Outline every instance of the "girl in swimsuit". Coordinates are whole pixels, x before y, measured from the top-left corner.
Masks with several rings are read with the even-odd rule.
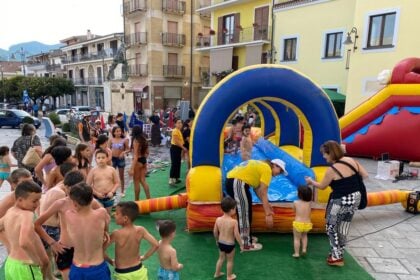
[[[112,136],[109,142],[109,147],[111,148],[112,156],[112,166],[117,169],[119,174],[121,186],[121,196],[123,197],[125,196],[124,181],[125,156],[129,151],[128,138],[122,138],[122,131],[120,127],[116,126],[112,128],[111,133]]]
[[[76,165],[77,165],[79,172],[80,170],[85,177],[86,178],[88,173],[90,170],[90,165],[89,158],[91,157],[91,153],[90,148],[87,144],[83,143],[79,143],[76,147],[74,156]]]
[[[43,155],[41,160],[35,168],[34,170],[35,174],[39,181],[40,182],[44,185],[46,184],[46,178],[50,172],[56,165],[56,164],[51,154],[52,149],[56,147],[62,146],[66,146],[67,144],[67,140],[62,137],[56,137],[52,142],[50,146],[46,149]]]
[[[148,143],[143,133],[142,127],[138,125],[135,125],[132,130],[132,139],[131,143],[133,150],[133,159],[131,167],[129,171],[129,175],[133,177],[133,182],[135,195],[134,200],[139,200],[140,194],[140,182],[142,184],[147,199],[150,199],[150,192],[148,183],[146,182],[147,162],[147,158],[149,154]]]
[[[0,148],[0,187],[1,187],[4,181],[7,180],[10,174],[10,167],[14,167],[18,166],[16,164],[12,164],[9,154],[10,152],[10,148],[9,150],[8,146],[3,146],[1,147]]]

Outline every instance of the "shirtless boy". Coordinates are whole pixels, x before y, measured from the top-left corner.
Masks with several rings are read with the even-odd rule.
[[[130,279],[135,280],[139,280],[148,279],[147,270],[143,265],[143,261],[147,259],[158,249],[159,243],[143,226],[135,226],[133,223],[140,212],[136,203],[132,201],[128,201],[126,202],[121,202],[116,206],[115,219],[116,224],[122,226],[122,228],[114,231],[111,235],[110,242],[115,242],[115,279],[122,279],[126,280]],[[140,242],[144,239],[151,245],[145,255],[140,256],[139,252]]]
[[[23,280],[32,279],[41,280],[48,270],[48,258],[46,253],[39,238],[35,233],[33,223],[35,210],[39,205],[39,201],[41,197],[41,187],[32,181],[24,181],[17,186],[14,194],[16,201],[14,206],[8,210],[6,214],[0,221],[0,231],[4,231],[9,244],[9,255],[5,264],[5,279]]]
[[[73,204],[69,197],[65,197],[52,203],[49,208],[45,210],[35,222],[35,229],[44,242],[50,246],[52,250],[56,255],[56,265],[64,280],[68,279],[69,270],[72,263],[74,249],[71,244],[67,231],[66,221],[64,218],[64,213],[68,210],[73,208]],[[72,171],[65,175],[64,182],[64,190],[67,196],[71,188],[75,185],[84,181],[84,176],[82,172],[78,171]],[[60,226],[60,237],[59,241],[48,235],[42,225],[51,218],[51,217],[59,216]],[[98,208],[102,206],[97,205]]]
[[[240,148],[242,161],[245,161],[251,159],[251,156],[253,144],[250,134],[251,130],[251,127],[247,124],[245,124],[242,128],[242,136],[243,134],[240,144]]]
[[[161,237],[159,244],[158,254],[159,256],[160,266],[158,270],[158,280],[180,280],[179,272],[184,266],[178,262],[177,257],[176,250],[172,247],[171,243],[175,237],[176,231],[176,224],[170,220],[158,221],[159,233]]]
[[[110,214],[111,208],[114,204],[114,198],[116,190],[120,187],[120,181],[119,176],[116,170],[112,167],[107,164],[108,159],[108,155],[106,151],[102,149],[96,150],[96,158],[97,166],[90,171],[86,180],[87,185],[91,186],[93,190],[93,195],[103,206]]]
[[[24,181],[32,181],[32,176],[30,172],[26,169],[24,168],[17,168],[10,174],[9,181],[11,188],[12,191],[1,200],[0,201],[0,218],[2,218],[10,208],[14,206],[16,200],[15,197],[14,191],[17,185]],[[9,248],[8,242],[4,235],[4,232],[0,232],[0,242],[1,242],[5,245],[7,250],[10,251]]]
[[[64,180],[59,182],[52,188],[43,195],[40,201],[39,215],[41,215],[55,202],[67,196],[67,188],[64,184]],[[60,237],[60,224],[59,215],[57,212],[44,222],[42,226],[48,235],[56,241],[59,241]],[[66,162],[61,164],[59,168],[62,177],[64,178],[66,175],[77,167],[74,163]],[[54,256],[51,249],[49,245],[44,240],[44,246],[46,250],[50,260],[51,266],[53,268],[55,267],[54,262]]]
[[[70,280],[87,279],[93,279],[110,280],[111,278],[108,266],[104,259],[104,237],[107,233],[107,230],[110,218],[105,209],[101,208],[97,209],[92,209],[93,191],[91,187],[84,183],[79,183],[71,188],[69,196],[73,203],[74,209],[67,210],[64,215],[67,225],[67,232],[74,249],[73,265],[71,265],[69,277]],[[88,226],[80,226],[82,225],[90,225]]]
[[[243,244],[239,233],[237,220],[231,217],[236,214],[236,202],[233,198],[229,197],[225,197],[221,202],[221,207],[224,213],[223,216],[217,218],[214,227],[213,233],[216,240],[216,243],[219,249],[219,256],[218,260],[216,264],[216,271],[213,278],[217,278],[223,276],[224,274],[221,270],[223,264],[226,258],[227,260],[227,280],[236,279],[236,275],[233,272],[233,265],[235,250],[235,239],[239,244],[242,252],[243,248]]]

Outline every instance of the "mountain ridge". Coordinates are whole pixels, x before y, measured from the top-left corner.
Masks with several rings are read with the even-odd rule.
[[[43,52],[47,52],[53,49],[57,49],[64,45],[60,44],[45,44],[41,42],[37,41],[30,41],[28,42],[24,42],[12,45],[9,48],[9,50],[1,49],[0,47],[0,60],[10,60],[12,61],[21,59],[21,55],[24,54],[26,57],[29,56],[42,53]],[[16,56],[13,60],[12,55]]]

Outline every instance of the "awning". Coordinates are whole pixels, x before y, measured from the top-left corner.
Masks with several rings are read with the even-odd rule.
[[[346,96],[335,91],[323,88],[324,91],[328,96],[332,102],[343,103],[345,103]]]
[[[144,88],[148,86],[147,85],[143,85],[139,84],[138,85],[134,85],[132,89],[133,92],[143,92]]]

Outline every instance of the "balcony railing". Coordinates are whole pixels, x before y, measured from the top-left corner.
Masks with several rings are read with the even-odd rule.
[[[87,78],[78,78],[74,79],[68,78],[71,80],[72,80],[75,86],[86,85],[102,85],[103,83],[103,78],[101,77],[91,77]]]
[[[210,68],[208,67],[200,67],[199,69],[200,77],[202,84],[203,87],[209,87],[210,85],[211,78],[210,73]]]
[[[196,46],[199,47],[209,47],[211,42],[211,37],[209,36],[198,36],[196,39]]]
[[[162,33],[162,44],[166,46],[184,47],[182,46],[184,46],[186,42],[186,38],[185,34],[171,33]]]
[[[185,1],[173,0],[162,0],[162,10],[167,13],[183,15],[185,13],[186,9],[186,3]]]
[[[74,84],[74,85],[78,86],[76,85],[87,85],[87,79],[85,78],[77,78],[73,80]]]
[[[291,1],[283,0],[278,0],[276,4],[275,2],[273,9],[275,10],[278,9],[291,8],[306,4],[319,1],[320,0],[289,0]]]
[[[49,71],[60,71],[61,69],[61,65],[57,64],[47,64],[46,66],[46,70]]]
[[[212,46],[232,44],[244,43],[256,41],[271,41],[271,26],[265,25],[267,26],[256,26],[245,28],[235,28],[233,32],[226,32],[226,31],[221,34],[217,34],[213,35],[214,39],[211,44],[211,36],[204,36],[196,38],[196,47],[201,48]]]
[[[147,9],[147,0],[131,0],[123,4],[123,14],[126,15],[137,12],[138,11],[146,11]]]
[[[128,75],[131,76],[147,76],[148,74],[148,64],[131,64],[133,65],[129,65],[128,70]]]
[[[185,76],[185,68],[184,66],[174,65],[163,65],[163,75],[164,77],[181,78]]]
[[[147,43],[147,32],[135,32],[137,33],[132,33],[130,34],[125,36],[125,42],[127,45],[127,47],[134,45],[148,44]]]
[[[102,51],[104,52],[96,53],[91,53],[83,54],[67,57],[63,57],[60,61],[64,64],[72,63],[81,62],[92,60],[96,60],[108,58],[113,58],[114,53],[112,52],[108,52]]]

